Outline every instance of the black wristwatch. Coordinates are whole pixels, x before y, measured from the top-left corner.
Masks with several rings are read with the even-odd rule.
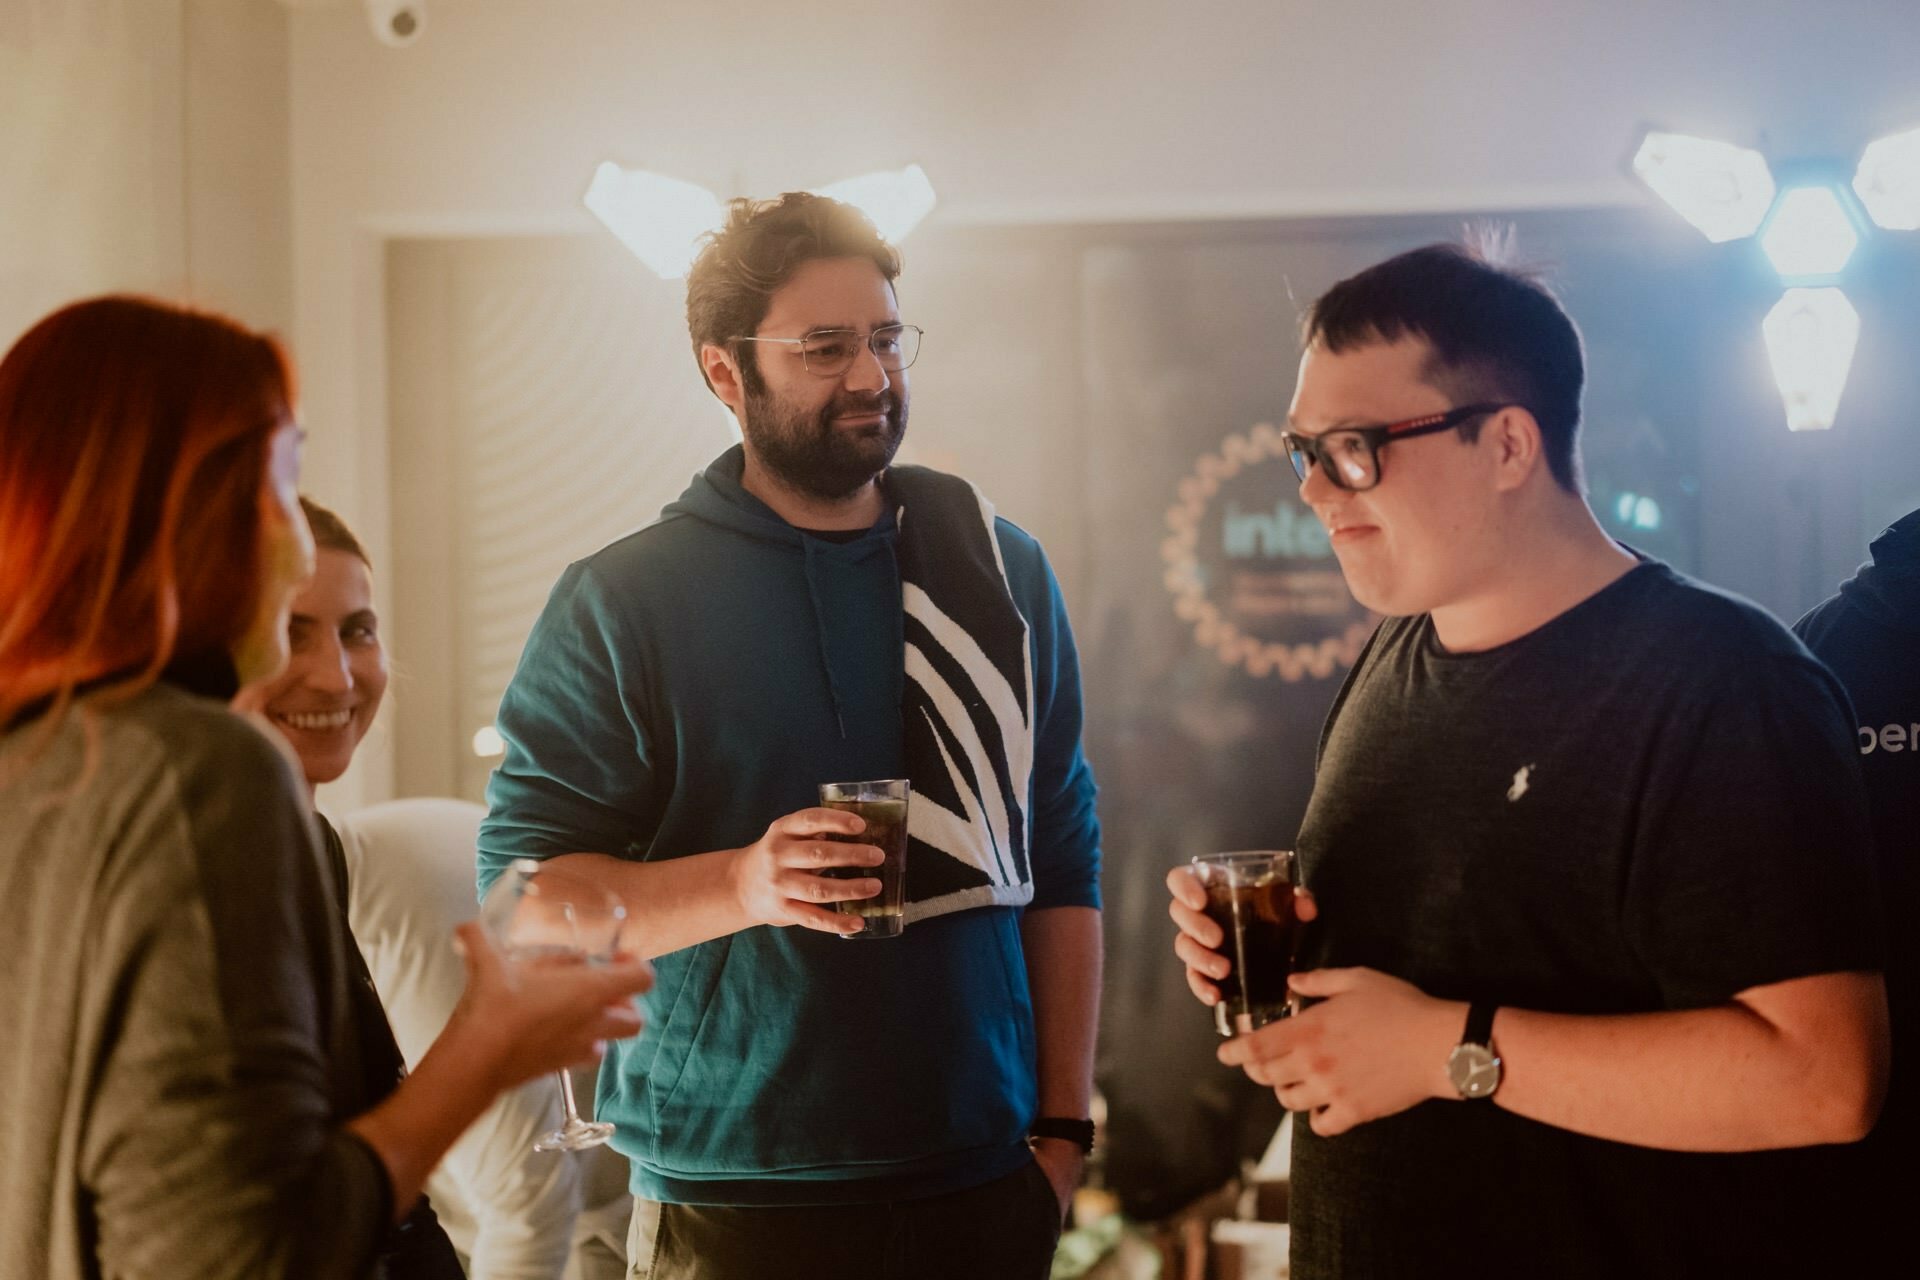
[[[1094,1146],[1095,1126],[1091,1119],[1079,1119],[1056,1117],[1042,1117],[1035,1120],[1030,1128],[1029,1138],[1051,1138],[1069,1141],[1079,1146],[1083,1153],[1090,1154]]]
[[[1468,1100],[1491,1099],[1502,1080],[1502,1061],[1493,1048],[1491,1032],[1498,1006],[1490,1003],[1475,1003],[1470,1006],[1461,1042],[1451,1051],[1446,1065],[1450,1080],[1461,1098]]]

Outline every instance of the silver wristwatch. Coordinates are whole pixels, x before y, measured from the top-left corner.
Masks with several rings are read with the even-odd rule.
[[[1469,1100],[1490,1099],[1497,1090],[1502,1080],[1502,1061],[1492,1046],[1492,1027],[1498,1005],[1475,1003],[1470,1006],[1461,1042],[1450,1053],[1447,1064],[1449,1078],[1461,1098]]]

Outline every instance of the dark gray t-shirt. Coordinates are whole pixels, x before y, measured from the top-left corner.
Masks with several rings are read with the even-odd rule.
[[[1314,792],[1298,843],[1303,874],[1323,913],[1302,938],[1301,967],[1370,965],[1441,997],[1568,1013],[1632,1012],[1712,1006],[1747,988],[1818,973],[1880,968],[1880,929],[1871,889],[1865,810],[1844,696],[1828,672],[1763,611],[1649,561],[1529,635],[1486,653],[1447,654],[1427,617],[1386,620],[1351,675],[1326,723]],[[1294,1273],[1297,1277],[1528,1274],[1572,1276],[1779,1274],[1817,1240],[1815,1200],[1826,1193],[1819,1153],[1681,1154],[1597,1140],[1524,1119],[1491,1104],[1430,1101],[1331,1140],[1298,1126],[1294,1155]]]

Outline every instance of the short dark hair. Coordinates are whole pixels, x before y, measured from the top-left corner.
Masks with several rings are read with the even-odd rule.
[[[1432,354],[1421,377],[1461,403],[1502,402],[1525,406],[1539,423],[1545,457],[1555,482],[1571,493],[1581,493],[1583,481],[1577,446],[1584,376],[1582,341],[1573,320],[1536,272],[1498,262],[1499,246],[1437,243],[1406,252],[1339,282],[1312,304],[1303,324],[1303,341],[1336,354],[1357,347],[1415,337],[1427,342]],[[1461,428],[1464,439],[1474,440],[1481,425],[1479,419]]]
[[[882,238],[866,215],[854,206],[808,192],[790,192],[770,200],[736,199],[730,202],[726,225],[710,234],[688,273],[687,320],[696,361],[704,345],[726,346],[739,337],[752,335],[767,313],[772,295],[809,261],[833,258],[864,258],[873,262],[890,285],[901,273],[899,251]],[[759,389],[758,363],[747,359],[742,362],[742,379],[750,391]]]
[[[371,561],[363,546],[341,517],[303,494],[300,498],[300,505],[307,519],[317,548],[341,552],[357,557],[371,570]]]

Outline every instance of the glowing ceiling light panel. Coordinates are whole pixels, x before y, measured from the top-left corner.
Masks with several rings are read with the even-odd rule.
[[[1861,241],[1837,193],[1828,186],[1803,186],[1783,191],[1760,236],[1761,247],[1783,280],[1833,276],[1842,271]]]
[[[1878,226],[1891,230],[1920,230],[1920,127],[1877,139],[1869,144],[1863,153],[1852,185],[1868,214]]]
[[[1785,407],[1788,427],[1793,431],[1822,430],[1832,427],[1852,363],[1860,329],[1859,315],[1839,288],[1790,288],[1763,320],[1763,333],[1774,377]]]
[[[1648,132],[1632,162],[1634,173],[1679,214],[1716,244],[1749,236],[1759,228],[1773,200],[1775,184],[1764,157],[1757,151],[1718,141],[1681,134]]]
[[[870,218],[883,238],[896,244],[912,231],[936,205],[936,194],[923,168],[915,164],[898,170],[876,172],[845,179],[813,190],[815,194],[826,196],[858,207]]]
[[[699,238],[725,224],[725,209],[718,197],[701,186],[646,170],[625,170],[610,161],[599,164],[583,202],[643,263],[664,279],[684,278],[698,250]]]
[[[626,170],[609,160],[598,166],[584,198],[587,208],[655,273],[666,279],[684,278],[699,250],[701,238],[725,225],[726,207],[717,195],[695,184],[646,170]],[[917,163],[899,170],[868,173],[814,189],[814,193],[852,204],[867,214],[883,237],[895,244],[911,232],[936,204],[935,192],[924,170]]]

